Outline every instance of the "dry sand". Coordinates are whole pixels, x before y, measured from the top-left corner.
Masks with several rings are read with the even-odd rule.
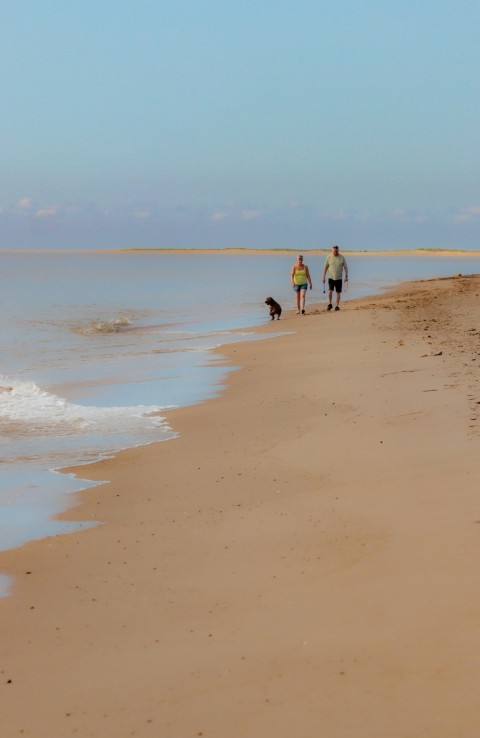
[[[227,390],[217,399],[168,414],[179,439],[130,450],[88,468],[88,477],[112,481],[78,495],[79,506],[69,518],[104,521],[88,531],[34,543],[0,556],[0,569],[17,576],[13,595],[0,601],[2,632],[1,665],[1,736],[67,737],[244,738],[477,738],[480,733],[480,492],[479,277],[455,278],[409,284],[387,296],[344,305],[339,314],[310,307],[306,317],[288,314],[279,322],[265,324],[264,332],[293,331],[278,339],[231,346],[221,352],[243,369],[230,375]]]

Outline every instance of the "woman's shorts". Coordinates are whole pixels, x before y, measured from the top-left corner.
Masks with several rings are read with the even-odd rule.
[[[299,285],[295,284],[294,287],[293,287],[296,292],[298,292],[302,290],[307,290],[308,286],[308,283],[307,283]]]
[[[334,290],[334,288],[337,293],[341,293],[342,291],[342,279],[335,280],[330,278],[329,279],[329,290],[333,291]]]

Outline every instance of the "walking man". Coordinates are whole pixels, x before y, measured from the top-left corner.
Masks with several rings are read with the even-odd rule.
[[[339,253],[339,249],[338,245],[334,245],[330,254],[327,255],[324,266],[322,280],[324,284],[327,272],[329,276],[328,283],[329,287],[328,296],[329,303],[327,309],[328,311],[332,310],[332,302],[333,292],[335,289],[336,295],[336,299],[335,312],[340,310],[340,302],[343,282],[342,277],[344,271],[345,277],[345,282],[348,282],[348,268],[346,260],[343,255]]]

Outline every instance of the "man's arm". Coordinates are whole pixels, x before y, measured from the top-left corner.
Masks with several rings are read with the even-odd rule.
[[[345,281],[348,281],[348,267],[346,259],[344,257],[344,267],[345,277]]]

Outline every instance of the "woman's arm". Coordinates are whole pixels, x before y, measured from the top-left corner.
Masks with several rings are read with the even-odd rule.
[[[309,282],[310,288],[311,290],[312,288],[312,281],[310,275],[308,266],[305,265],[306,274],[308,282]]]

